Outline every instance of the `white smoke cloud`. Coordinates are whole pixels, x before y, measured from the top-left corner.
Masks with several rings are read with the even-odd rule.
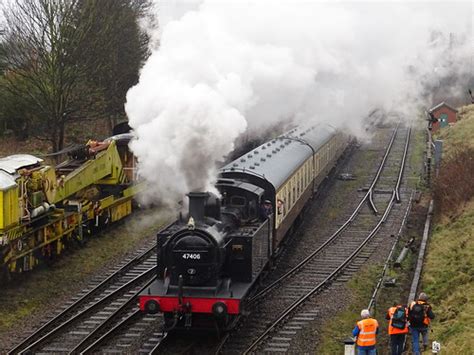
[[[362,119],[375,108],[405,113],[408,120],[414,119],[419,104],[431,105],[426,89],[440,86],[441,78],[457,73],[457,77],[472,77],[469,59],[471,46],[466,45],[466,38],[472,41],[471,3],[394,3],[267,1],[195,1],[177,6],[160,6],[165,25],[155,32],[161,41],[141,71],[139,83],[128,92],[126,111],[138,138],[131,146],[138,158],[140,174],[155,187],[148,198],[167,202],[176,201],[187,191],[212,188],[218,163],[233,150],[236,139],[245,132],[255,135],[271,126],[285,122],[326,122],[360,135],[362,131]],[[461,45],[452,46],[449,33],[455,34]],[[443,34],[433,39],[433,31]]]

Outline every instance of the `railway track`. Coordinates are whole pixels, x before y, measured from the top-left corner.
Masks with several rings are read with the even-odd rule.
[[[391,136],[383,157],[371,183],[364,191],[364,195],[345,222],[328,238],[298,264],[271,282],[250,299],[246,307],[252,310],[249,317],[241,322],[242,326],[234,332],[226,335],[217,348],[217,353],[278,352],[287,352],[293,338],[305,325],[319,317],[320,312],[317,307],[307,306],[309,300],[326,288],[335,280],[346,281],[360,268],[376,249],[378,245],[373,240],[377,233],[386,222],[394,204],[401,199],[400,187],[410,138],[410,129],[397,127]],[[275,313],[280,316],[275,319]],[[250,346],[248,339],[252,339]]]
[[[77,353],[88,346],[91,341],[112,324],[121,320],[122,312],[127,312],[131,308],[136,308],[135,295],[143,289],[154,277],[157,262],[156,257],[156,243],[153,239],[144,247],[137,251],[136,255],[127,260],[111,271],[111,273],[102,280],[94,281],[67,304],[58,313],[11,350],[7,354],[48,353]]]
[[[245,325],[252,324],[244,333],[241,329],[234,333],[230,333],[221,341],[218,351],[243,353],[258,350],[273,351],[284,351],[297,330],[320,315],[317,309],[301,309],[306,300],[323,289],[336,277],[339,281],[350,277],[350,273],[358,269],[372,253],[375,243],[369,243],[386,219],[394,202],[400,198],[400,179],[404,171],[399,168],[394,176],[396,166],[403,166],[398,154],[406,141],[405,152],[409,139],[409,131],[397,128],[391,136],[389,145],[370,185],[364,191],[364,196],[351,215],[347,224],[343,223],[335,233],[294,269],[272,281],[249,301],[249,306],[259,311],[251,314]],[[153,278],[156,264],[154,244],[116,270],[104,280],[96,283],[82,293],[61,312],[8,353],[20,353],[140,353],[154,354],[160,352],[167,342],[168,334],[159,332],[162,317],[142,314],[136,310],[136,295],[141,292]],[[281,300],[278,307],[267,306],[260,301],[265,297],[274,297],[277,288]],[[235,340],[242,337],[242,332],[255,341],[251,345]],[[379,226],[367,236],[368,224],[382,220]],[[336,265],[342,254],[347,256],[344,265]],[[276,335],[274,330],[283,323],[284,327]],[[382,217],[378,213],[379,209],[386,209]],[[274,314],[283,315],[275,321]],[[389,188],[396,192],[389,195]],[[392,181],[397,175],[396,184]],[[270,321],[274,324],[267,328]],[[290,311],[288,305],[294,305]]]
[[[81,354],[104,353],[130,353],[132,352],[140,354],[157,354],[168,334],[158,331],[162,324],[161,317],[152,315],[147,315],[143,313],[136,307],[136,302],[125,311],[123,311],[119,321],[112,326],[87,347],[80,351]],[[91,338],[95,337],[91,334]]]

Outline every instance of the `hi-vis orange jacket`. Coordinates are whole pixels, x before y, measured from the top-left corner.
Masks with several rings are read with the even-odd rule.
[[[406,317],[407,321],[404,329],[397,328],[392,326],[392,318],[396,310],[399,306],[395,306],[390,308],[389,307],[386,317],[389,321],[388,332],[389,335],[399,334],[403,334],[408,333],[408,309],[406,309]]]
[[[357,346],[374,346],[376,343],[376,336],[378,325],[377,320],[370,318],[366,318],[356,323],[359,329],[359,333],[357,337]]]

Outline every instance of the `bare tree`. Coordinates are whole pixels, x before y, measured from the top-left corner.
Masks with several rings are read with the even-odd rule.
[[[146,16],[150,16],[149,10],[151,6],[150,0],[81,0],[79,6],[81,15],[87,18],[94,14],[92,25],[93,30],[89,31],[82,52],[89,57],[99,58],[95,65],[87,67],[88,75],[92,83],[103,96],[102,107],[104,117],[108,120],[111,129],[117,122],[125,118],[124,105],[126,93],[138,80],[139,69],[148,54],[148,35],[142,31],[139,25],[140,19]],[[91,42],[99,44],[94,46],[89,46]]]
[[[81,106],[81,99],[78,90],[84,77],[86,65],[77,62],[81,54],[80,49],[91,28],[91,18],[83,18],[78,23],[75,13],[77,0],[15,0],[9,10],[5,14],[7,24],[4,44],[5,50],[6,79],[7,83],[6,89],[13,94],[21,96],[25,101],[31,118],[30,125],[30,131],[39,138],[50,141],[54,152],[63,148],[65,127],[67,122],[72,119]]]
[[[3,89],[4,102],[11,103],[7,110],[9,126],[13,124],[22,132],[27,129],[36,137],[50,142],[54,152],[64,148],[66,126],[72,121],[84,123],[91,120],[107,119],[111,128],[120,120],[125,118],[124,107],[126,91],[137,82],[139,69],[147,55],[148,36],[139,27],[139,20],[147,14],[151,4],[151,0],[12,0],[12,5],[5,13],[6,19],[3,62],[5,69]],[[18,100],[22,100],[22,110],[18,105]]]

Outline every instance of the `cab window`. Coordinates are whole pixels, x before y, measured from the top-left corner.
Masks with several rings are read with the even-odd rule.
[[[232,196],[230,202],[231,205],[236,206],[242,207],[246,205],[246,199],[244,197],[240,196]]]

